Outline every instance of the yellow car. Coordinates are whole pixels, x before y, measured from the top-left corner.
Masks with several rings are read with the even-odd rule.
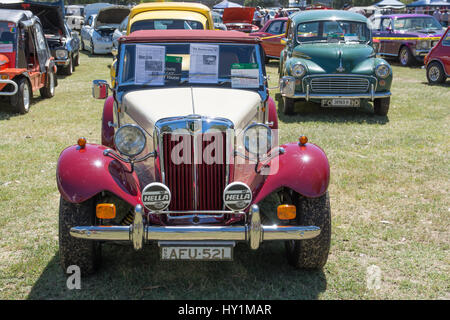
[[[208,7],[202,4],[198,3],[168,2],[157,2],[153,3],[146,3],[140,4],[132,8],[129,17],[127,29],[127,34],[137,30],[147,30],[182,29],[195,29],[214,30],[214,23],[211,11]]]
[[[214,22],[210,8],[205,5],[198,3],[170,2],[157,2],[153,3],[142,3],[132,8],[128,17],[128,23],[126,31],[127,35],[134,31],[141,30],[155,30],[178,29],[195,29],[214,30]],[[114,84],[116,61],[115,58],[110,71],[112,82]]]

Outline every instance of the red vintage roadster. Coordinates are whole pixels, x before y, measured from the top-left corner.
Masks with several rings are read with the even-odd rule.
[[[94,80],[93,97],[105,99],[102,123],[102,145],[88,143],[84,138],[62,151],[57,164],[57,183],[61,196],[59,214],[59,235],[60,257],[64,270],[71,265],[78,265],[84,274],[92,273],[99,266],[101,245],[107,242],[129,243],[137,250],[150,243],[158,243],[162,260],[231,260],[236,242],[246,242],[255,251],[265,241],[284,240],[288,261],[297,268],[321,268],[326,263],[330,245],[331,223],[329,199],[327,189],[329,182],[329,164],[324,151],[301,135],[300,140],[278,146],[278,123],[275,103],[268,94],[267,81],[260,40],[237,31],[183,30],[147,30],[135,32],[120,38],[115,86],[111,88],[104,80]],[[276,196],[270,209],[262,210],[259,205],[270,195]]]

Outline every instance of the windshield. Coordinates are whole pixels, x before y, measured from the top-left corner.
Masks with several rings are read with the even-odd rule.
[[[263,84],[256,45],[240,44],[183,43],[161,44],[124,44],[122,48],[123,52],[121,56],[122,64],[119,70],[119,80],[121,85],[141,85],[158,86],[169,85],[176,86],[184,84],[206,84],[237,88],[254,88],[259,89]]]
[[[15,23],[1,21],[0,24],[0,53],[9,53],[14,51],[14,45],[16,37],[16,27]]]
[[[394,30],[398,31],[402,31],[425,30],[442,30],[442,26],[435,18],[430,16],[430,17],[405,18],[394,19]]]
[[[317,22],[300,23],[297,28],[297,41],[301,43],[310,42],[366,42],[370,41],[370,32],[366,23],[351,21],[315,21]]]
[[[155,19],[153,20],[143,20],[134,22],[130,29],[130,33],[137,30],[156,30],[179,29],[185,29],[189,30],[196,29],[204,29],[203,23],[196,21],[191,20],[171,19]]]

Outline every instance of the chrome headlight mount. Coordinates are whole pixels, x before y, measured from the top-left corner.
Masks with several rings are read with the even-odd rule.
[[[375,74],[376,74],[378,78],[384,79],[388,77],[391,73],[391,69],[388,65],[384,64],[379,64],[375,69]]]
[[[106,156],[110,156],[118,160],[131,164],[131,173],[134,169],[134,163],[138,162],[143,161],[151,157],[156,157],[156,151],[151,152],[140,158],[135,158],[144,151],[146,144],[146,140],[145,131],[140,127],[136,125],[132,124],[127,124],[120,127],[116,132],[114,136],[114,141],[116,148],[120,154],[126,156],[127,158],[122,157],[110,149],[104,150],[103,154]]]

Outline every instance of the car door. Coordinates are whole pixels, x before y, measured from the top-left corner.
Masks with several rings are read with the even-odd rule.
[[[383,54],[389,55],[393,55],[394,53],[392,49],[392,44],[393,40],[385,39],[382,38],[389,38],[393,37],[392,25],[393,27],[392,20],[389,18],[384,18],[381,20],[380,27],[380,37],[383,39],[380,39],[380,52]]]
[[[46,71],[46,65],[47,61],[51,58],[50,52],[48,48],[47,42],[44,35],[42,26],[38,23],[36,22],[33,27],[34,28],[34,32],[35,45],[37,53],[39,65],[39,69],[41,73],[45,73]]]
[[[449,28],[446,33],[443,37],[441,45],[441,59],[444,65],[445,71],[447,75],[450,75],[450,33]]]
[[[282,36],[279,37],[275,37],[264,40],[263,44],[265,48],[266,55],[274,57],[279,57],[281,52],[285,46],[280,42]],[[282,35],[286,33],[286,21],[282,20],[277,20],[272,22],[270,26],[267,27],[266,33],[270,36]]]

